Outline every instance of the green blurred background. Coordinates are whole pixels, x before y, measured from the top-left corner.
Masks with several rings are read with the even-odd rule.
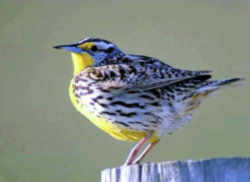
[[[68,182],[99,181],[100,169],[117,166],[122,163],[133,144],[115,140],[95,127],[90,123],[73,108],[68,97],[67,87],[72,76],[72,67],[69,53],[52,49],[54,45],[75,42],[87,36],[105,38],[114,42],[127,52],[147,55],[157,57],[172,65],[188,69],[209,69],[214,70],[215,78],[243,76],[250,80],[250,1],[217,0],[207,1],[190,0],[176,1],[151,1],[135,0],[123,1],[119,0],[107,1],[69,1],[65,0],[57,1],[0,0],[0,7],[0,149],[0,182],[27,182],[31,181],[42,182]],[[205,102],[194,114],[192,122],[185,128],[168,137],[163,137],[160,143],[147,157],[145,161],[156,161],[186,159],[195,159],[225,156],[250,156],[250,147],[249,143],[250,133],[250,88],[248,83],[243,86],[224,90]]]

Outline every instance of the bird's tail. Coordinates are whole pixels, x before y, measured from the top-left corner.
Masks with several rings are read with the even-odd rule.
[[[208,91],[208,92],[217,90],[223,87],[228,86],[232,86],[237,85],[243,82],[244,80],[243,78],[239,78],[235,77],[237,78],[233,78],[221,80],[212,80],[207,82],[202,85],[201,86],[201,87],[196,90],[197,94],[199,93],[203,93]]]
[[[237,78],[233,78],[221,80],[212,80],[205,83],[199,88],[195,91],[197,95],[198,94],[205,94],[205,95],[224,87],[229,86],[233,86],[241,84],[245,79],[244,78],[240,78],[236,77]]]
[[[186,100],[187,102],[186,112],[195,109],[201,102],[204,99],[213,93],[221,88],[223,88],[229,86],[233,86],[241,84],[245,79],[243,78],[229,78],[231,79],[218,80],[214,80],[208,81],[203,84],[193,92],[192,93],[188,99]]]

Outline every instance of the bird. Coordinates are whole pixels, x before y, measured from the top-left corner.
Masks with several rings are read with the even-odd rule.
[[[73,77],[69,85],[69,96],[74,107],[83,115],[96,126],[109,134],[114,138],[119,140],[137,142],[128,154],[126,159],[124,165],[138,164],[159,141],[161,136],[170,134],[183,127],[188,124],[192,116],[193,111],[200,105],[202,101],[214,92],[224,87],[234,85],[244,80],[244,78],[236,77],[227,79],[217,80],[212,80],[212,72],[208,70],[191,70],[176,68],[156,58],[142,55],[129,54],[122,50],[114,43],[105,39],[88,37],[74,43],[62,45],[54,46],[55,49],[63,49],[69,51],[71,54],[73,66]]]

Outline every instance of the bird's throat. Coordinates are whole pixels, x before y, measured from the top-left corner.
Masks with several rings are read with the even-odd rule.
[[[80,54],[76,53],[71,53],[73,64],[73,74],[75,75],[79,74],[82,71],[87,67],[93,65],[94,61],[91,56],[87,53]]]

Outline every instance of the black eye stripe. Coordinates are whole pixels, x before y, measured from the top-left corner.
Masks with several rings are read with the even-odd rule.
[[[95,45],[94,44],[91,48],[91,51],[97,51],[98,49],[99,48]]]
[[[113,47],[110,47],[104,51],[107,53],[112,53],[114,49]]]
[[[114,47],[110,47],[107,49],[100,49],[95,45],[94,45],[91,47],[91,51],[97,52],[96,51],[108,53],[112,53],[114,51]]]

